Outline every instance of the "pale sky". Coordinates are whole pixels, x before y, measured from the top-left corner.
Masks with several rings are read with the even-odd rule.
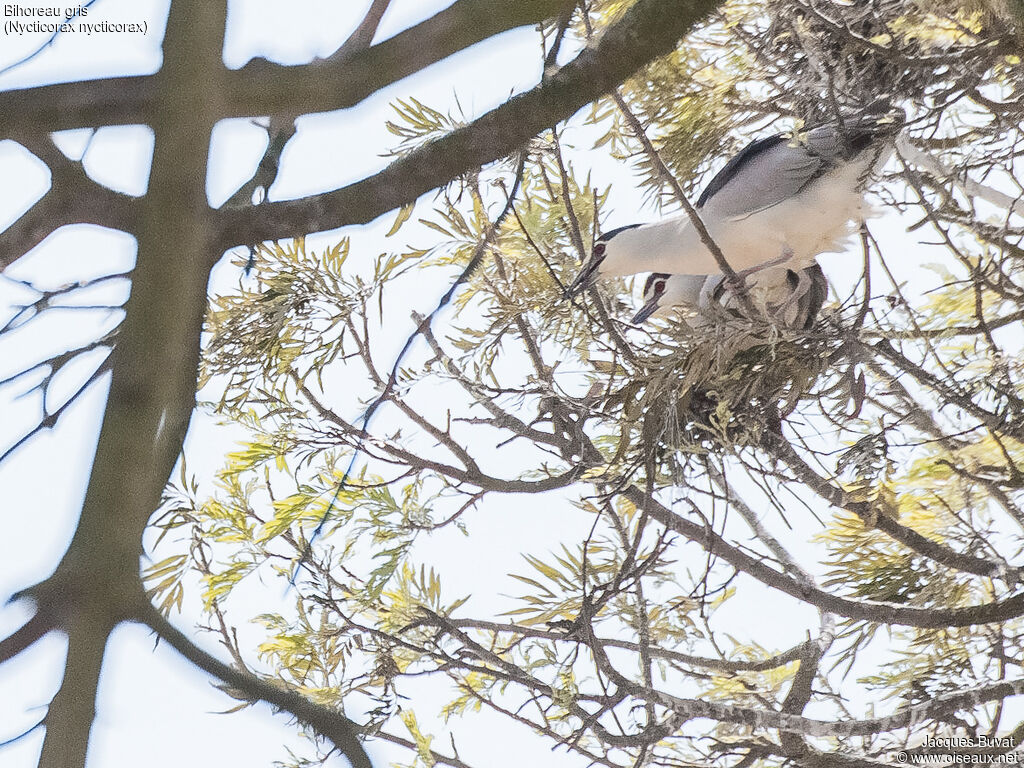
[[[286,757],[283,745],[310,752],[284,716],[272,716],[267,706],[231,715],[214,714],[235,705],[174,652],[154,645],[148,629],[121,627],[108,647],[88,761],[89,768],[144,765],[153,768],[187,765],[266,766]],[[383,168],[392,137],[380,130],[395,97],[411,95],[442,109],[454,107],[454,93],[465,110],[474,116],[535,82],[539,74],[537,33],[526,30],[505,34],[500,50],[477,48],[454,57],[419,76],[396,84],[353,109],[301,119],[299,134],[291,143],[274,197],[294,197],[343,185]],[[5,534],[0,540],[0,558],[10,566],[0,571],[0,600],[50,574],[71,536],[85,489],[103,407],[106,381],[69,410],[53,433],[39,435],[0,466],[0,498]],[[37,58],[0,77],[1,89],[96,77],[150,73],[159,68],[161,34],[168,3],[151,0],[98,0],[89,10],[88,21],[147,21],[148,35],[63,35]],[[236,68],[256,54],[291,65],[333,52],[369,6],[367,2],[241,0],[231,2],[224,60]],[[128,268],[134,259],[134,239],[89,227],[62,230],[8,270],[9,276],[53,286]],[[0,669],[0,742],[37,723],[59,683],[64,642],[52,635]],[[130,194],[141,194],[146,184],[152,140],[148,127],[102,129],[89,144],[84,166],[95,180]],[[248,177],[265,144],[265,132],[242,119],[219,124],[214,135],[208,192],[217,205]],[[11,142],[0,142],[0,227],[7,227],[48,187],[48,173]],[[77,327],[86,339],[111,316],[95,312],[95,327],[66,319],[0,338],[0,378],[10,375],[51,345],[67,344]],[[8,445],[38,418],[39,397],[24,395],[34,379],[0,388],[0,445]],[[384,38],[438,11],[447,1],[395,0],[377,34]],[[188,445],[207,445],[208,466],[190,465],[201,475],[211,475],[238,433],[221,434],[207,418],[198,420]],[[0,766],[34,767],[43,736],[41,730],[0,750]],[[0,34],[0,69],[37,48],[47,36]],[[24,605],[0,608],[0,634],[15,629],[29,615]],[[5,280],[0,281],[0,309],[25,300],[28,293]],[[537,740],[508,758],[551,761],[548,746]],[[76,159],[86,146],[88,131],[63,135],[61,148]],[[379,766],[407,754],[377,742],[369,748]],[[368,239],[379,238],[390,225],[390,214],[377,224],[358,229]],[[199,617],[194,610],[174,621],[189,630]],[[230,265],[220,269],[225,287],[238,281]],[[196,640],[217,654],[208,635]],[[328,764],[345,765],[336,756]]]
[[[211,766],[268,766],[286,756],[282,744],[308,752],[285,717],[271,715],[266,707],[230,715],[214,714],[235,704],[171,650],[156,648],[147,630],[122,626],[108,647],[88,768]],[[394,98],[413,96],[444,112],[455,108],[455,97],[469,116],[478,115],[539,78],[538,35],[522,30],[458,55],[418,76],[395,84],[353,109],[302,118],[272,197],[297,197],[350,183],[382,168],[395,138],[381,129]],[[105,395],[105,384],[93,387],[51,433],[39,435],[0,466],[0,510],[6,535],[0,540],[0,600],[49,575],[70,539],[84,493]],[[64,35],[37,58],[0,77],[0,89],[103,76],[153,73],[160,65],[159,44],[168,3],[157,0],[98,0],[89,10],[88,21],[147,22],[147,35]],[[258,54],[282,63],[301,63],[334,50],[369,6],[369,1],[239,0],[230,4],[225,61],[236,68]],[[90,226],[63,230],[7,271],[10,276],[51,287],[131,267],[135,240]],[[63,641],[53,635],[0,669],[0,741],[13,737],[39,720],[60,679]],[[94,179],[131,195],[144,192],[152,141],[148,127],[123,127],[62,135],[61,148],[76,159],[85,150],[85,167]],[[551,517],[514,497],[488,507],[495,521],[491,529],[474,529],[474,546],[513,562],[538,529],[559,537],[579,539],[580,516]],[[577,766],[578,760],[485,716],[477,734],[459,743],[463,759],[480,766]],[[217,206],[248,178],[265,145],[266,133],[245,119],[222,122],[214,132],[208,193]],[[0,338],[0,380],[72,338],[86,339],[117,320],[115,313],[94,312],[88,324],[72,312]],[[0,146],[0,228],[12,223],[47,187],[47,172],[9,140]],[[765,643],[785,644],[817,622],[813,616],[789,616],[781,623],[767,589],[753,589],[746,600],[727,607],[741,621],[762,623]],[[186,444],[191,470],[208,479],[240,435],[198,416]],[[35,379],[0,387],[0,447],[9,444],[39,419],[39,397],[25,394]],[[587,159],[606,180],[615,179],[616,218],[656,219],[633,186],[633,173],[600,151]],[[479,569],[456,535],[441,534],[429,540],[426,550],[479,588]],[[436,12],[448,2],[394,0],[377,36],[384,37]],[[0,766],[34,767],[43,736],[40,731],[0,750]],[[0,34],[0,69],[39,46],[40,36]],[[821,263],[841,292],[856,280],[860,258],[824,257]],[[345,232],[375,256],[394,214]],[[873,225],[881,241],[912,246],[903,222],[889,218]],[[21,624],[28,615],[23,604],[0,608],[0,636]],[[0,315],[31,294],[0,278]],[[445,287],[439,282],[437,295],[425,288],[408,295],[408,307],[425,311]],[[239,275],[225,260],[214,273],[213,288],[229,290]],[[368,750],[378,766],[407,754],[373,741]],[[930,280],[915,263],[897,264],[901,279],[915,276],[918,291]],[[186,599],[186,615],[171,617],[187,630],[198,620],[194,600]],[[418,237],[412,222],[400,232],[404,243]],[[209,636],[199,635],[198,642],[223,657]],[[123,300],[123,286],[103,296]],[[312,242],[332,242],[337,232]],[[494,752],[495,742],[513,747]]]

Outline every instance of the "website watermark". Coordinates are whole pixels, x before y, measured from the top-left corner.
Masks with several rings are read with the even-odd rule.
[[[896,765],[945,766],[975,765],[982,766],[1024,765],[1024,756],[1016,751],[1017,743],[1012,737],[990,737],[981,735],[973,737],[961,736],[939,737],[928,736],[912,750],[901,750],[891,754],[891,762]]]

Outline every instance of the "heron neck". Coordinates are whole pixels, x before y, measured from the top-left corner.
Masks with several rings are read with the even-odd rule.
[[[646,272],[677,273],[681,271],[681,257],[699,245],[699,241],[694,230],[687,220],[678,218],[640,227],[620,233],[610,243],[607,254],[601,266],[601,273],[607,276],[618,276]]]

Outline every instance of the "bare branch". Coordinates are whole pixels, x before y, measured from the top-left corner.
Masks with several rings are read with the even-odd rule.
[[[161,615],[158,610],[147,602],[138,612],[136,619],[147,626],[190,661],[203,670],[258,700],[262,700],[291,714],[314,729],[319,734],[331,740],[348,759],[355,768],[373,768],[358,738],[359,727],[339,712],[315,703],[296,693],[269,682],[262,680],[247,672],[237,670],[215,658],[198,647]]]
[[[43,611],[37,610],[29,620],[12,634],[0,641],[0,664],[13,658],[32,645],[51,631],[57,628],[56,617],[52,614]]]
[[[847,493],[820,476],[804,461],[782,435],[769,431],[765,436],[765,446],[791,469],[803,483],[824,499],[835,506],[852,512],[862,519],[914,551],[952,568],[976,575],[1001,578],[1014,582],[1020,579],[1020,569],[982,558],[957,552],[904,526],[890,516],[873,511],[869,503],[852,500]]]
[[[335,53],[330,56],[327,60],[342,60],[369,47],[375,35],[381,20],[391,3],[391,0],[373,0],[372,4],[364,18],[356,29]]]
[[[537,23],[556,14],[566,0],[523,0],[514,4],[498,0],[459,0],[439,13],[383,42],[338,61],[297,67],[284,67],[261,60],[252,62],[242,69],[224,74],[224,94],[216,109],[216,118],[321,112],[353,106],[384,87],[425,68],[483,40],[516,27]],[[159,109],[157,76],[115,78],[10,91],[0,94],[0,135],[24,132],[51,132],[65,129],[152,122]]]
[[[834,595],[802,583],[771,568],[758,558],[749,555],[720,537],[709,528],[680,517],[635,487],[630,485],[621,494],[642,509],[648,510],[653,518],[670,529],[685,536],[716,556],[768,586],[827,612],[852,619],[882,624],[892,624],[928,628],[960,627],[1006,621],[1024,615],[1024,592],[1019,592],[1008,598],[984,604],[959,608],[918,608],[878,601],[858,601]]]
[[[133,275],[133,287],[113,358],[113,378],[90,481],[75,536],[54,574],[34,590],[41,605],[65,601],[73,606],[68,628],[70,650],[62,686],[51,705],[39,768],[80,768],[84,763],[100,665],[109,632],[144,597],[139,572],[143,532],[150,516],[160,503],[163,489],[179,453],[194,404],[200,333],[206,308],[206,281],[213,258],[205,209],[206,153],[195,149],[207,146],[219,93],[226,3],[203,0],[176,0],[171,7],[164,47],[164,66],[156,78],[160,108],[153,123],[156,140],[150,192],[141,204],[138,260]],[[190,86],[199,81],[206,87],[196,92]]]
[[[676,42],[718,4],[713,0],[694,0],[681,10],[677,0],[640,0],[597,42],[534,89],[513,98],[468,125],[400,159],[377,175],[335,191],[299,200],[267,204],[251,210],[223,212],[220,245],[225,248],[243,243],[292,237],[351,224],[363,223],[406,203],[464,173],[511,154],[544,129],[568,117],[633,74],[641,66],[672,49]],[[319,81],[317,92],[326,90]]]

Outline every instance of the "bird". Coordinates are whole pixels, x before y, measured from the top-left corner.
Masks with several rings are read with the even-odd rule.
[[[742,307],[732,306],[736,296],[721,273],[708,275],[695,275],[652,273],[645,282],[642,295],[643,305],[630,321],[636,325],[652,317],[666,316],[681,308],[690,312],[685,321],[694,329],[702,327],[711,319],[715,309],[742,312]],[[759,305],[768,315],[774,315],[780,323],[791,328],[807,330],[812,327],[827,296],[828,282],[821,268],[816,262],[798,271],[783,267],[768,268],[753,274],[744,288],[755,305]]]
[[[812,264],[816,255],[841,248],[853,230],[850,223],[870,215],[862,195],[869,179],[892,155],[895,139],[906,119],[899,108],[876,107],[794,133],[781,133],[751,142],[720,170],[701,193],[695,207],[705,227],[733,270],[742,278],[768,266],[782,265],[798,273]],[[722,270],[686,214],[658,222],[626,225],[599,236],[584,266],[565,292],[571,297],[599,278],[647,272],[681,275],[713,275]]]

